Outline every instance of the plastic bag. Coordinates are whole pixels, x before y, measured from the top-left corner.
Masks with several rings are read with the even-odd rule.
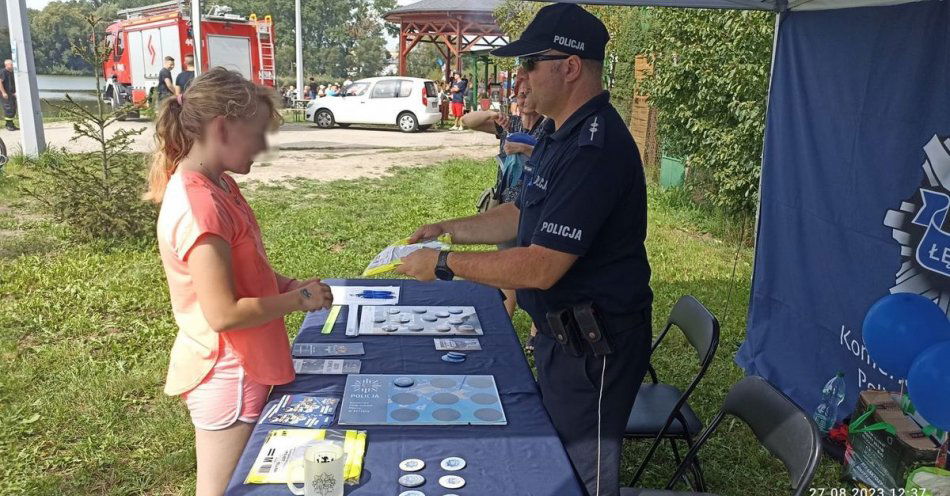
[[[424,241],[419,243],[409,244],[409,238],[398,241],[388,246],[379,253],[367,266],[362,275],[365,277],[384,273],[392,270],[402,263],[401,259],[418,250],[424,248],[439,250],[448,250],[451,246],[451,236],[447,233],[435,239]]]
[[[905,488],[905,494],[919,496],[950,496],[950,471],[945,470],[933,467],[923,467],[914,471],[908,476]]]

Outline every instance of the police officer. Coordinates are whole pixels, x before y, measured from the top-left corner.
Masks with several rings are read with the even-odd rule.
[[[615,495],[619,493],[619,465],[623,430],[650,359],[652,291],[649,286],[650,269],[644,244],[647,223],[645,179],[637,147],[618,113],[612,107],[601,80],[604,51],[609,36],[602,22],[575,4],[555,4],[542,8],[519,40],[492,52],[495,56],[518,56],[539,113],[551,118],[549,134],[538,144],[526,166],[530,171],[518,200],[475,216],[425,225],[413,234],[411,242],[450,233],[455,243],[496,244],[517,238],[516,248],[492,252],[440,252],[422,249],[405,258],[398,271],[422,280],[462,278],[501,288],[517,288],[517,301],[540,328],[534,355],[543,401],[576,471],[590,494]],[[599,315],[610,353],[581,340],[579,347],[560,343],[550,316],[563,315],[573,307],[589,303]]]

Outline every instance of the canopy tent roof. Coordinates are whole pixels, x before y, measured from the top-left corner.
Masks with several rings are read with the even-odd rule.
[[[724,9],[761,10],[780,12],[791,10],[822,10],[846,8],[895,5],[923,0],[558,0],[564,3],[572,3],[592,5],[660,6],[665,7]],[[432,0],[449,2],[453,0]]]

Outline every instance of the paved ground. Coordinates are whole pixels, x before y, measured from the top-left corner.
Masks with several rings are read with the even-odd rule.
[[[408,167],[428,165],[452,158],[461,157],[484,159],[497,154],[497,140],[490,134],[469,131],[457,132],[432,130],[416,133],[404,133],[394,129],[359,128],[355,126],[348,128],[319,129],[313,124],[292,123],[283,125],[280,131],[270,137],[272,150],[259,158],[259,164],[245,179],[268,182],[300,177],[321,180],[352,179],[362,177],[380,177],[393,167]],[[62,147],[75,152],[96,150],[96,142],[84,139],[73,141],[73,129],[69,123],[51,123],[45,127],[45,137],[50,146]],[[154,146],[151,122],[127,122],[115,124],[117,128],[147,128],[137,139],[133,145],[133,151],[150,152]],[[0,135],[12,153],[18,151],[19,132],[0,131]]]

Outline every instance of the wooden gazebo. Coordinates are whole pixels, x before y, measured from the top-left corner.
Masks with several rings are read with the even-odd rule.
[[[447,78],[452,70],[454,61],[455,70],[462,71],[462,54],[476,48],[495,48],[507,44],[507,38],[498,26],[493,14],[494,9],[501,4],[501,0],[422,0],[395,9],[384,15],[386,21],[400,24],[398,63],[399,75],[407,75],[407,56],[417,44],[423,42],[435,44],[446,61],[445,69]]]

